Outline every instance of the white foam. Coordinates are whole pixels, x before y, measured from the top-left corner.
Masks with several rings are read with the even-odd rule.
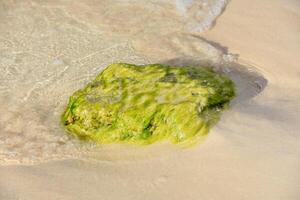
[[[194,0],[176,0],[176,6],[177,10],[181,12],[182,14],[186,14],[187,10],[187,8],[191,6],[193,4]]]
[[[202,32],[209,29],[213,26],[213,24],[216,19],[222,12],[226,6],[228,2],[228,0],[176,0],[176,6],[177,10],[181,13],[184,18],[185,16],[186,26],[187,30],[193,32]]]

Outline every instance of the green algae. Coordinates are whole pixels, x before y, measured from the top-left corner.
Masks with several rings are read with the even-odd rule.
[[[68,105],[62,117],[62,121],[63,125],[67,131],[81,139],[94,141],[100,143],[121,143],[150,144],[159,140],[168,140],[173,143],[184,144],[192,144],[200,140],[208,133],[210,127],[218,121],[221,111],[225,109],[235,94],[233,82],[228,78],[209,69],[201,67],[176,67],[157,64],[138,66],[130,64],[121,63],[110,65],[85,87],[77,91],[70,97]]]

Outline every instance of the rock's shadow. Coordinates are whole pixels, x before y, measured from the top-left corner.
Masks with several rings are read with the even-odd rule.
[[[184,57],[175,58],[170,60],[163,61],[162,64],[177,66],[197,66],[202,67],[200,66],[212,68],[219,73],[224,74],[231,78],[234,82],[236,86],[237,95],[235,99],[233,100],[232,104],[234,104],[248,100],[254,97],[260,93],[264,90],[268,83],[267,79],[260,73],[258,71],[255,67],[242,65],[235,62],[225,62],[216,64],[211,62],[207,60],[203,60],[191,57],[190,58]]]

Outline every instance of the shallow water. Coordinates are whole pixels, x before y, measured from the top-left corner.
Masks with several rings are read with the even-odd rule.
[[[184,0],[169,1],[165,0],[140,1],[128,0],[103,1],[99,2],[86,0],[74,3],[67,1],[37,1],[7,2],[0,2],[0,122],[0,164],[18,163],[29,164],[42,162],[57,159],[74,158],[99,160],[126,159],[141,157],[146,154],[150,156],[166,152],[176,151],[178,148],[165,145],[158,145],[140,148],[138,152],[134,150],[138,147],[114,145],[98,145],[90,143],[81,144],[78,140],[68,136],[59,125],[60,116],[66,105],[69,96],[95,77],[104,67],[113,62],[123,62],[139,64],[158,63],[180,65],[206,65],[230,76],[237,84],[238,96],[233,104],[251,98],[263,90],[267,83],[266,79],[253,67],[247,67],[235,64],[236,56],[228,54],[220,48],[193,33],[209,29],[226,6],[226,0],[204,0],[200,1]],[[153,149],[161,149],[153,153]]]

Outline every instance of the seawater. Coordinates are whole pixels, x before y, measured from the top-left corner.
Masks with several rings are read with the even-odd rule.
[[[110,63],[123,62],[138,64],[144,64],[157,62],[179,64],[188,60],[216,67],[223,72],[230,74],[230,69],[223,66],[228,66],[235,58],[216,48],[199,37],[189,34],[206,30],[212,26],[214,21],[222,12],[227,4],[227,0],[135,0],[104,0],[99,2],[86,0],[73,2],[69,1],[56,0],[40,1],[34,0],[29,2],[23,1],[16,2],[3,0],[0,4],[0,132],[0,164],[30,164],[43,162],[51,160],[71,158],[103,160],[136,156],[152,151],[150,147],[139,149],[140,154],[134,154],[136,147],[127,147],[116,145],[108,145],[104,146],[91,143],[83,143],[65,133],[60,126],[60,117],[66,105],[70,95],[90,81]],[[250,82],[241,82],[242,78],[234,74],[237,80],[244,84],[243,90],[251,88]]]

